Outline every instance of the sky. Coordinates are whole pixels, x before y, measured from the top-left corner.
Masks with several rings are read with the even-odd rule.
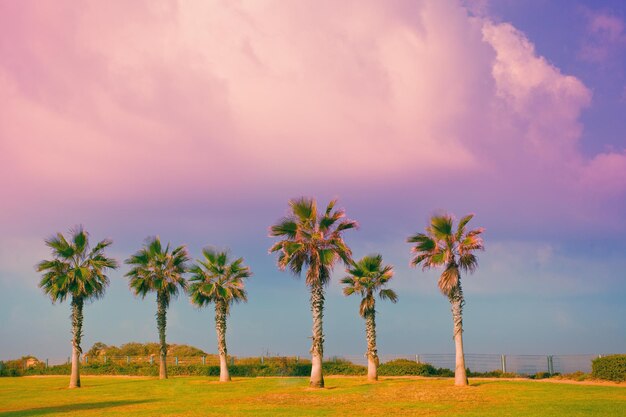
[[[464,310],[465,350],[470,353],[539,354],[611,353],[626,352],[626,87],[626,4],[618,0],[580,0],[268,1],[20,1],[0,0],[0,360],[31,354],[41,358],[67,358],[70,348],[69,303],[52,304],[38,287],[37,261],[51,257],[43,239],[82,223],[94,241],[112,238],[109,254],[121,261],[139,249],[148,235],[176,245],[185,244],[195,259],[206,245],[229,248],[234,256],[243,256],[255,275],[248,281],[249,303],[234,306],[228,322],[228,351],[235,355],[306,355],[310,346],[311,318],[305,281],[277,269],[267,228],[286,214],[290,197],[311,196],[322,205],[334,198],[361,227],[344,235],[356,258],[378,252],[396,271],[390,286],[400,295],[398,304],[377,303],[378,341],[380,354],[453,353],[451,308],[436,286],[438,272],[411,268],[407,236],[423,230],[432,214],[445,210],[459,217],[475,212],[471,225],[485,227],[485,251],[479,254],[479,270],[462,278],[467,303]],[[125,265],[114,271],[105,297],[85,306],[84,349],[99,341],[109,344],[157,341],[155,297],[137,298],[129,291]],[[363,320],[358,316],[358,299],[343,297],[339,281],[346,271],[338,264],[327,292],[324,328],[326,355],[360,355],[366,351]],[[193,344],[209,352],[217,351],[212,309],[197,309],[182,295],[168,310],[168,342]]]

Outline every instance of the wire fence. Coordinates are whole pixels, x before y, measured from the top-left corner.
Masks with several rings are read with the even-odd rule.
[[[532,375],[540,372],[567,374],[577,372],[591,373],[591,360],[608,354],[547,355],[472,354],[468,352],[465,356],[466,367],[475,372],[485,372],[498,371],[523,375]],[[407,355],[381,354],[379,363],[384,363],[394,360],[401,359],[430,364],[436,368],[445,368],[455,370],[455,354],[413,354]],[[277,365],[306,364],[311,363],[307,354],[300,356],[267,356],[247,357],[227,356],[227,364],[232,365],[273,364]],[[159,355],[141,356],[81,356],[82,365],[97,364],[117,364],[158,365],[160,360]],[[175,356],[167,355],[167,365],[194,365],[215,366],[219,365],[219,355],[191,356]],[[339,355],[325,357],[325,361],[346,361],[359,365],[367,365],[367,358],[363,355]],[[69,357],[65,360],[55,360],[50,362],[46,359],[45,363],[51,365],[71,362]]]
[[[586,373],[590,373],[592,360],[608,354],[548,355],[519,355],[497,354],[475,354],[467,353],[465,357],[466,367],[475,372],[482,372],[499,371],[524,375],[531,375],[541,372],[567,374],[580,371]],[[404,355],[386,355],[382,354],[379,361],[383,363],[398,359],[405,359],[430,364],[436,368],[445,368],[455,370],[455,354],[426,354]],[[367,361],[366,356],[356,355],[342,357],[355,364],[366,365]]]

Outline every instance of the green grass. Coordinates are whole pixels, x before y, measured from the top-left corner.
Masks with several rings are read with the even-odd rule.
[[[472,380],[469,387],[454,387],[452,379],[383,378],[376,384],[367,383],[363,377],[326,377],[326,390],[309,390],[307,378],[240,378],[228,384],[219,384],[214,377],[180,377],[162,381],[151,378],[128,377],[88,376],[82,377],[83,389],[67,390],[68,377],[47,377],[0,378],[0,416],[134,416],[174,415],[181,416],[239,415],[244,416],[365,416],[396,416],[400,415],[435,416],[626,416],[626,386],[598,386],[532,381]]]

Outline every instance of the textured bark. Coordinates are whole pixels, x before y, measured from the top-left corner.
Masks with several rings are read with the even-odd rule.
[[[375,381],[377,380],[377,368],[379,363],[379,359],[377,354],[376,339],[375,310],[366,311],[365,316],[366,326],[367,348],[368,370],[368,380]]]
[[[159,334],[160,350],[160,360],[159,379],[167,379],[167,355],[166,332],[166,311],[167,307],[166,302],[166,298],[161,294],[157,292],[157,325]]]
[[[83,317],[83,310],[84,300],[79,297],[73,297],[71,302],[72,322],[72,331],[73,335],[72,342],[72,352],[71,375],[69,388],[77,388],[81,386],[80,377],[80,356],[82,352],[81,346]]]
[[[463,333],[462,310],[465,303],[461,286],[460,277],[457,286],[452,290],[449,296],[449,300],[451,304],[451,308],[453,320],[453,336],[455,344],[456,361],[455,362],[455,385],[460,386],[468,385],[464,355],[462,333]]]
[[[218,345],[218,350],[220,361],[220,382],[227,382],[231,380],[228,369],[227,364],[226,330],[227,304],[223,301],[216,301],[215,306],[215,321]]]
[[[322,284],[316,284],[311,287],[311,308],[313,320],[312,335],[312,345],[311,349],[312,359],[312,367],[311,372],[310,387],[319,388],[324,388],[324,382],[322,369],[323,349],[324,336],[323,335],[323,318],[324,290]]]

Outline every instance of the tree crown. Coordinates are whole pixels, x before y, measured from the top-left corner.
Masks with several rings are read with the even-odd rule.
[[[39,262],[36,267],[38,272],[44,272],[39,285],[53,302],[65,300],[68,295],[78,298],[93,299],[101,297],[109,283],[109,279],[105,273],[107,269],[115,269],[119,266],[116,260],[105,256],[104,249],[111,245],[112,241],[107,239],[100,241],[92,248],[89,243],[89,235],[81,225],[71,229],[67,238],[61,232],[45,240],[46,245],[52,249],[52,259]]]
[[[423,270],[444,265],[444,269],[438,282],[438,286],[443,294],[448,295],[457,287],[460,277],[460,271],[473,273],[478,266],[478,259],[474,253],[478,250],[484,250],[483,240],[481,236],[485,228],[478,228],[471,230],[467,230],[467,225],[474,215],[470,214],[460,219],[456,232],[454,228],[454,218],[449,214],[433,215],[429,226],[425,228],[426,233],[418,233],[409,237],[407,241],[415,244],[411,250],[414,255],[411,261],[412,266],[422,265]]]
[[[206,248],[202,251],[203,259],[197,261],[190,269],[191,275],[188,291],[192,303],[201,307],[213,302],[224,302],[227,307],[236,302],[247,302],[247,295],[244,280],[252,276],[250,269],[243,264],[243,257],[230,261],[228,251],[222,251],[212,248]]]
[[[388,300],[396,304],[398,297],[394,290],[385,288],[394,275],[393,267],[390,265],[383,265],[382,260],[382,254],[367,255],[357,262],[353,262],[350,268],[346,269],[347,275],[341,281],[344,286],[343,293],[347,296],[358,294],[362,297],[359,314],[363,317],[369,312],[374,311],[375,307],[375,296],[378,295],[380,299]]]
[[[129,278],[129,285],[136,295],[144,297],[150,292],[155,292],[169,305],[170,300],[178,294],[180,289],[187,289],[187,283],[183,276],[187,270],[188,254],[184,245],[171,250],[169,244],[163,247],[158,236],[149,238],[140,250],[128,258],[125,263],[132,266],[131,270],[124,275]]]
[[[341,260],[348,266],[351,261],[351,251],[343,239],[343,231],[358,227],[357,222],[346,218],[343,210],[334,208],[336,200],[330,202],[323,213],[318,213],[316,199],[302,197],[289,201],[289,214],[270,227],[270,236],[282,238],[269,249],[270,253],[278,252],[278,265],[281,270],[288,268],[296,275],[300,275],[303,269],[307,269],[306,278],[306,283],[310,286],[327,284],[330,278],[330,272],[337,261]]]

